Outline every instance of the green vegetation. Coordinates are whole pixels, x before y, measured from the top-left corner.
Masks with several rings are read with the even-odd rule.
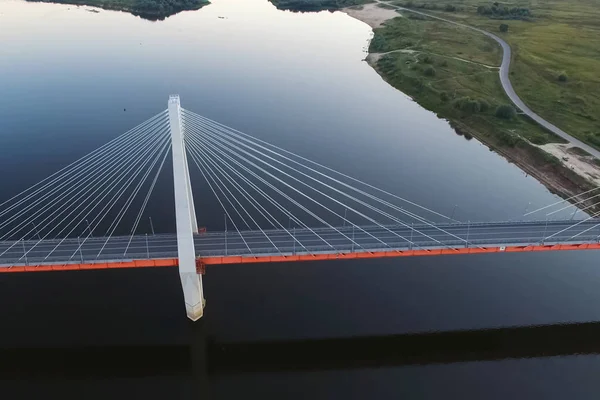
[[[453,126],[478,137],[496,147],[526,146],[527,141],[537,144],[560,141],[560,139],[544,130],[535,123],[522,115],[516,115],[514,108],[509,106],[511,118],[499,118],[496,114],[497,109],[509,102],[500,85],[497,69],[451,57],[433,56],[421,51],[407,52],[402,50],[383,55],[376,63],[376,68],[390,84],[408,94],[424,107],[437,113],[439,117],[448,119]],[[398,23],[413,23],[410,19],[398,18]],[[466,58],[477,57],[473,54],[462,54]],[[424,61],[433,59],[434,66]],[[452,41],[454,37],[447,35],[447,40]],[[428,72],[431,67],[435,73]]]
[[[517,115],[501,86],[498,75],[498,67],[501,61],[500,48],[489,38],[471,30],[432,19],[424,20],[399,17],[389,21],[381,28],[377,28],[370,47],[371,53],[385,53],[375,62],[375,67],[390,84],[413,97],[418,103],[435,112],[441,117],[448,119],[458,132],[477,136],[495,148],[516,148],[527,153],[533,147],[529,143],[540,144],[562,141],[525,116]],[[531,154],[537,159],[541,159],[537,153]]]
[[[499,31],[504,33],[508,32],[509,26],[506,24],[501,24],[499,27]]]
[[[600,81],[600,48],[600,9],[597,2],[586,0],[557,1],[553,0],[516,0],[510,3],[496,3],[477,0],[425,0],[418,8],[425,8],[427,12],[492,32],[499,32],[497,16],[478,13],[479,7],[510,9],[504,19],[511,19],[509,33],[500,34],[510,45],[513,51],[510,79],[517,93],[528,106],[541,116],[570,134],[600,149]],[[451,13],[443,11],[446,4],[453,4],[459,10]],[[404,6],[406,1],[393,2]],[[512,12],[513,8],[520,11]]]
[[[491,6],[481,6],[477,7],[477,13],[483,15],[487,16],[494,19],[515,19],[528,20],[533,16],[528,8],[516,7],[507,7],[496,2]]]
[[[27,1],[60,3],[67,4],[93,6],[111,10],[116,10],[129,12],[142,18],[153,20],[160,20],[184,10],[196,10],[210,3],[208,0],[27,0]]]
[[[436,75],[436,71],[431,65],[424,70],[424,75],[430,77],[432,77]]]
[[[498,106],[495,113],[496,117],[508,120],[511,120],[516,117],[516,112],[513,106],[508,104],[504,104],[506,105],[502,105]]]
[[[586,151],[578,147],[572,147],[568,149],[567,148],[567,152],[575,155],[588,157],[592,157],[592,155]]]
[[[426,55],[441,54],[451,57],[457,57],[478,63],[494,66],[499,66],[501,61],[501,54],[500,49],[493,40],[485,36],[457,26],[431,19],[413,19],[399,17],[387,22],[384,27],[375,29],[375,34],[370,46],[370,52],[376,52],[380,53],[398,50],[423,51]]]
[[[481,111],[481,106],[479,101],[475,99],[468,97],[463,97],[456,99],[453,103],[454,108],[461,110],[465,114],[471,115],[477,113]]]
[[[442,10],[448,12],[454,12],[462,9],[450,3],[446,4],[426,3],[425,2],[421,3],[417,3],[413,0],[409,0],[404,2],[398,2],[392,3],[397,6],[401,6],[407,8],[417,8],[427,10]]]
[[[373,0],[268,0],[272,3],[279,9],[297,11],[309,11],[332,10],[336,10],[341,8],[360,5],[373,2]]]

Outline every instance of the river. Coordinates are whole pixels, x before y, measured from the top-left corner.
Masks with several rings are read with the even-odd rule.
[[[475,140],[466,140],[442,120],[387,84],[363,61],[372,30],[365,24],[342,13],[295,13],[279,11],[265,0],[217,0],[199,11],[181,13],[156,23],[118,12],[89,12],[90,8],[9,0],[0,2],[0,201],[24,189],[165,108],[169,93],[179,93],[185,108],[288,149],[448,215],[457,204],[455,218],[463,220],[506,220],[558,200],[544,186]],[[222,340],[325,337],[593,320],[600,320],[600,277],[596,252],[561,252],[541,254],[504,254],[279,265],[228,266],[211,269],[204,279],[207,304],[204,322],[209,333]],[[9,347],[185,342],[188,328],[181,303],[179,282],[176,270],[147,270],[0,275],[0,343]],[[600,358],[589,356],[315,373],[257,374],[211,380],[214,397],[345,398],[527,397],[532,398],[596,398]],[[186,376],[120,380],[32,382],[0,382],[0,390],[17,390],[27,398],[68,393],[84,398],[105,398],[116,391],[135,398],[185,398]],[[198,220],[209,229],[222,229],[222,214],[215,199],[195,180]],[[149,210],[158,231],[173,231],[171,189],[166,180]]]

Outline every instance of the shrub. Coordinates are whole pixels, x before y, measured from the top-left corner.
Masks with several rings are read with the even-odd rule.
[[[422,78],[418,77],[420,78],[417,78],[413,81],[416,88],[420,90],[424,88],[425,84]]]
[[[476,100],[469,97],[461,97],[463,98],[456,99],[453,103],[454,108],[459,109],[465,113],[469,114],[478,113],[481,109],[481,104]]]
[[[543,145],[548,143],[548,139],[545,135],[537,134],[536,134],[529,138],[529,140],[530,142],[537,145]]]
[[[514,108],[510,105],[507,104],[498,106],[495,113],[496,117],[509,120],[515,117],[516,116],[516,112]]]
[[[424,70],[424,74],[429,77],[432,77],[436,75],[436,71],[435,70],[431,65]]]
[[[481,6],[477,7],[477,13],[481,15],[485,15],[492,19],[511,20],[529,20],[532,15],[528,8],[516,7],[508,8],[505,6],[501,6],[495,2],[491,7],[487,6]]]
[[[449,96],[448,96],[447,92],[443,91],[440,94],[440,98],[442,102],[447,102],[449,100]]]
[[[389,51],[389,49],[387,41],[384,36],[376,34],[372,40],[370,44],[369,52],[384,52]]]
[[[497,138],[498,136],[498,141],[505,146],[512,147],[520,146],[524,143],[523,139],[518,135],[515,133],[503,131],[499,132],[498,131]]]
[[[428,55],[426,55],[423,60],[424,63],[431,64],[434,62],[434,59]]]
[[[448,64],[447,60],[442,60],[444,61],[441,61],[439,65],[443,67],[447,67],[448,65]]]
[[[502,131],[498,133],[498,138],[500,142],[501,143],[506,146],[510,147],[514,147],[518,145],[523,141],[521,137],[513,133]]]
[[[565,73],[561,73],[558,77],[558,81],[562,82],[566,82],[568,79],[567,75]]]
[[[444,10],[449,12],[453,12],[456,11],[456,7],[453,5],[449,4],[445,6]]]
[[[479,102],[477,100],[469,99],[469,100],[463,103],[461,107],[461,110],[466,112],[469,113],[476,113],[480,111],[481,110],[481,106]]]
[[[509,26],[506,24],[501,24],[499,27],[500,32],[508,32]]]
[[[480,110],[481,112],[485,112],[489,110],[490,109],[490,105],[489,104],[486,100],[482,99],[479,100],[480,106]]]

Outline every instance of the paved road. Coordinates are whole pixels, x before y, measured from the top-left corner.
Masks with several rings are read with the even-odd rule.
[[[394,6],[386,2],[377,0],[380,3],[387,4],[401,10],[418,14],[476,31],[485,35],[491,38],[501,45],[503,52],[503,57],[499,72],[500,79],[503,89],[512,102],[525,114],[542,126],[548,130],[572,144],[583,149],[595,157],[600,159],[600,152],[591,146],[572,136],[543,118],[531,110],[520,98],[516,93],[510,81],[509,74],[511,58],[511,49],[508,43],[496,35],[487,31],[468,25],[427,13],[407,8]]]
[[[600,236],[600,219],[592,219],[578,224],[574,221],[473,223],[404,226],[398,225],[391,226],[339,227],[304,229],[209,233],[195,237],[196,254],[201,257],[252,254],[256,255],[311,254],[322,252],[333,253],[374,250],[385,250],[429,249],[475,247],[496,247],[510,245],[596,242]],[[18,265],[96,262],[117,260],[177,258],[177,243],[175,234],[145,236],[79,239],[12,241],[0,242],[0,267]]]

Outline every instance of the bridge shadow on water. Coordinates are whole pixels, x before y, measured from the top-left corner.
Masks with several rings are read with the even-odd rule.
[[[76,348],[24,348],[0,349],[0,372],[4,379],[107,378],[127,378],[176,375],[193,376],[198,384],[207,383],[210,376],[263,372],[312,371],[456,363],[521,358],[545,357],[600,353],[600,322],[498,328],[490,329],[404,334],[381,336],[296,340],[241,342],[217,342],[205,336],[203,322],[190,325],[190,345],[80,347]]]

